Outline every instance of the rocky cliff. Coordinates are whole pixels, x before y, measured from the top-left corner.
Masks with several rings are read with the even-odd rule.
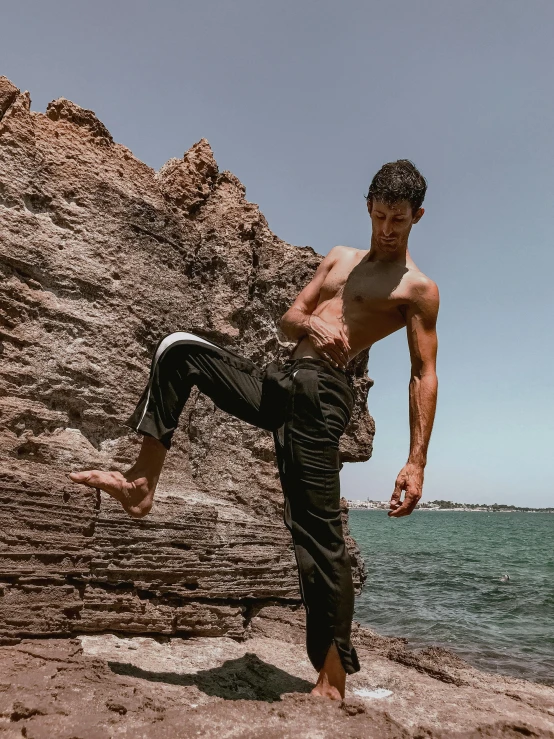
[[[281,522],[281,498],[270,435],[224,415],[207,398],[192,392],[149,518],[129,520],[112,499],[76,488],[65,478],[68,470],[95,467],[126,469],[141,442],[120,424],[130,413],[147,380],[151,352],[162,334],[188,329],[263,364],[290,349],[275,326],[298,292],[308,281],[321,258],[310,248],[287,245],[272,233],[257,206],[246,201],[244,187],[230,172],[220,172],[205,139],[155,172],[114,140],[95,114],[63,98],[51,103],[44,114],[30,111],[30,96],[0,77],[0,609],[0,637],[5,644],[29,636],[109,631],[207,636],[212,635],[244,636],[253,618],[299,607],[299,597],[288,533]],[[365,369],[367,356],[356,363],[357,405],[341,449],[344,462],[369,458],[374,426],[365,406],[369,382]],[[358,558],[354,575],[361,578]]]

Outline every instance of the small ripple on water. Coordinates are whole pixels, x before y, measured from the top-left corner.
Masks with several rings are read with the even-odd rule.
[[[414,646],[425,646],[430,642],[451,648],[471,663],[484,669],[554,684],[554,563],[550,542],[554,540],[554,514],[415,513],[411,518],[393,522],[380,511],[350,511],[350,525],[367,565],[368,581],[356,605],[356,619],[384,634],[408,637]],[[510,582],[501,582],[504,573],[510,574]]]

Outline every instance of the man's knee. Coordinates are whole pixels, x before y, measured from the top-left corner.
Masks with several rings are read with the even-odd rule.
[[[203,338],[195,334],[188,332],[174,332],[164,337],[159,343],[155,353],[154,363],[157,363],[161,357],[174,347],[195,346],[207,346],[217,348],[215,345]]]

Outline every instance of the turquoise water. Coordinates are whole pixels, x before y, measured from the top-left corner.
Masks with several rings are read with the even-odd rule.
[[[350,527],[365,560],[368,576],[363,592],[356,600],[355,619],[382,634],[406,637],[412,647],[434,644],[447,647],[477,667],[554,685],[554,514],[442,512],[418,511],[401,520],[390,520],[384,511],[351,510]],[[507,572],[511,580],[505,584],[500,579]]]

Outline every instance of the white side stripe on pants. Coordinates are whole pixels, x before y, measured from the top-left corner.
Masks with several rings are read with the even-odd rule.
[[[135,430],[138,430],[146,414],[150,399],[151,387],[155,368],[162,355],[172,346],[175,344],[193,342],[206,344],[215,348],[217,347],[201,337],[185,332],[176,332],[169,335],[162,340],[155,354],[151,369],[148,387],[148,391],[144,410],[140,420]]]

